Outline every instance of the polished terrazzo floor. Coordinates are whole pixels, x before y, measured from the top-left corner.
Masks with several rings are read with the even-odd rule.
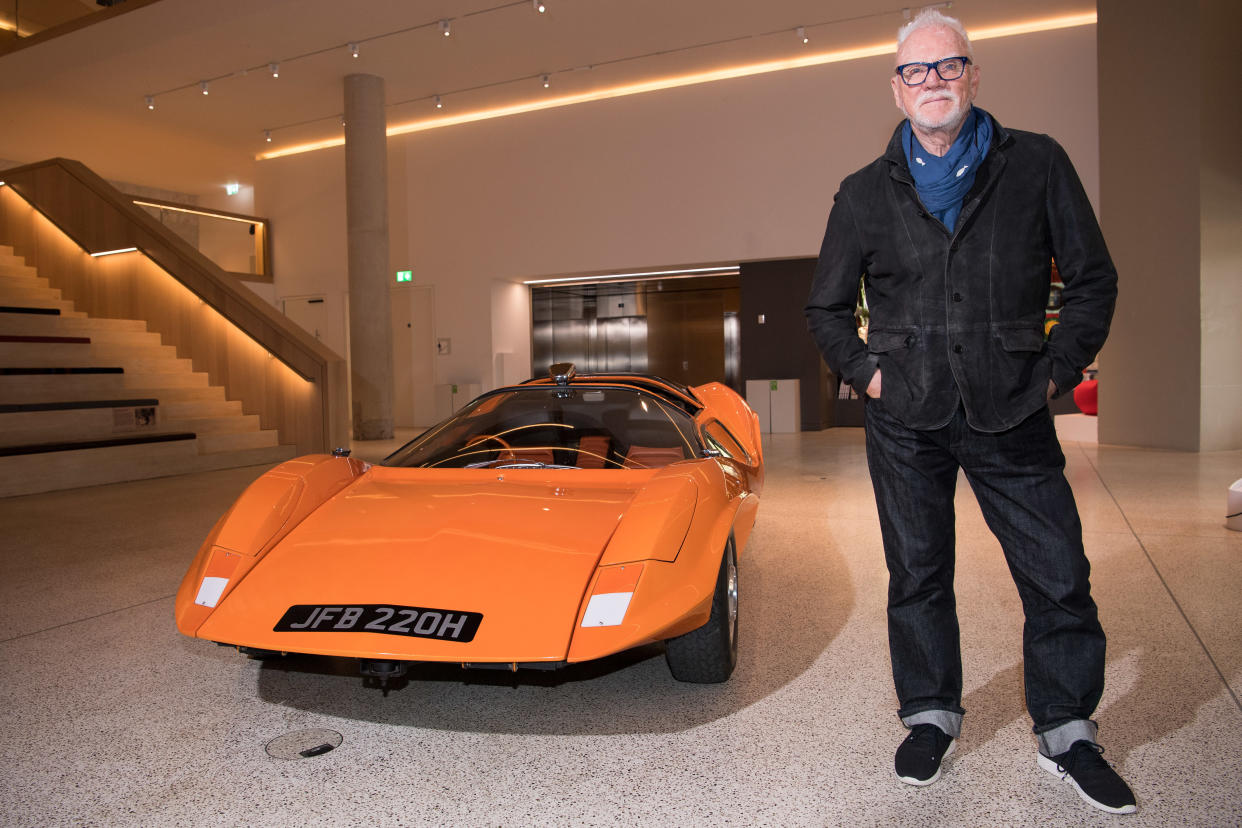
[[[263,663],[175,633],[171,599],[184,569],[212,524],[260,467],[0,500],[0,825],[865,825],[1020,826],[1033,825],[1242,825],[1242,534],[1224,528],[1226,487],[1242,474],[1242,452],[1192,454],[1067,444],[1068,474],[1078,497],[1101,617],[1110,638],[1105,698],[1097,715],[1107,752],[1138,792],[1139,814],[1117,818],[1092,811],[1065,785],[1037,768],[1021,689],[1021,608],[998,549],[964,484],[958,499],[958,590],[967,684],[965,734],[940,781],[925,790],[903,786],[892,773],[892,752],[902,736],[889,676],[884,621],[886,578],[859,430],[772,436],[767,444],[768,482],[752,542],[741,562],[741,663],[731,682],[719,687],[674,683],[657,646],[552,674],[470,673],[426,666],[387,696],[363,684],[350,663],[298,658]],[[310,728],[340,733],[340,747],[312,759],[280,760],[264,751],[270,740]],[[361,456],[382,454],[381,446],[359,445]]]

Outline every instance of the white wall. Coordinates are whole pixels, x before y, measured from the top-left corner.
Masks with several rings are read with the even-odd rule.
[[[520,319],[497,321],[494,315],[515,306],[515,296],[493,285],[541,276],[606,270],[807,256],[816,254],[833,194],[840,179],[880,154],[899,117],[888,88],[891,56],[633,96],[390,139],[390,200],[395,202],[392,249],[405,251],[417,283],[436,285],[436,336],[452,338],[452,354],[437,359],[437,381],[493,385],[497,352],[529,353],[528,310]],[[1048,132],[1059,139],[1074,159],[1090,196],[1099,203],[1094,26],[977,43],[975,55],[983,73],[979,104],[1009,126]],[[316,292],[340,296],[346,289],[343,151],[333,149],[259,163],[256,209],[273,220],[276,291],[281,296]]]
[[[280,299],[304,296],[324,296],[327,322],[321,341],[339,354],[347,354],[347,305],[348,283],[343,148],[337,148],[256,164],[256,213],[270,219],[274,304],[280,309]]]

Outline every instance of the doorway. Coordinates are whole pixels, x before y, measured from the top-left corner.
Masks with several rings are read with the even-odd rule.
[[[289,297],[282,300],[282,308],[285,315],[317,339],[323,342],[328,328],[328,319],[326,305],[326,297],[322,295],[312,295],[299,297]]]
[[[435,402],[435,363],[436,343],[434,321],[434,288],[430,286],[403,285],[391,289],[390,297],[393,353],[393,424],[397,427],[428,427],[436,423]]]

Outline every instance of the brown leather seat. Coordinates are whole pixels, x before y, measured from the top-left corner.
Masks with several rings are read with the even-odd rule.
[[[576,466],[585,469],[597,469],[605,467],[611,441],[609,437],[600,435],[589,435],[581,438],[578,444]]]
[[[534,448],[524,448],[516,447],[511,449],[514,460],[518,462],[526,462],[550,464],[555,464],[553,449],[540,447]]]
[[[632,446],[626,454],[626,465],[649,468],[662,467],[671,463],[685,459],[683,451],[680,447],[658,447]]]

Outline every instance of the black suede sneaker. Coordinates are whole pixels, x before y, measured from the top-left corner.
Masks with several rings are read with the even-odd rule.
[[[1134,813],[1137,808],[1135,797],[1127,784],[1107,761],[1102,758],[1103,747],[1086,740],[1078,740],[1073,743],[1068,751],[1054,757],[1038,756],[1039,767],[1071,784],[1083,800],[1102,811],[1118,814]]]
[[[895,768],[898,778],[905,783],[917,786],[928,786],[940,777],[942,760],[954,751],[955,740],[935,725],[929,724],[917,724],[912,727],[910,733],[897,750],[895,757]]]

